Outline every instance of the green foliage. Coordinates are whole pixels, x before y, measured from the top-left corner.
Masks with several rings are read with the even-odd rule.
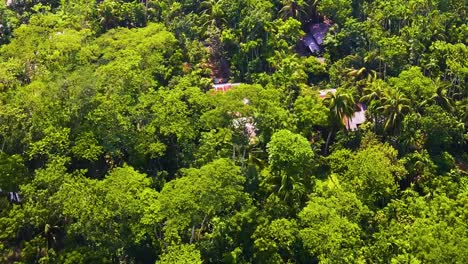
[[[466,245],[466,214],[467,210],[465,205],[461,206],[457,204],[466,200],[466,194],[461,196],[456,200],[451,199],[443,194],[436,194],[432,197],[419,197],[413,192],[409,192],[400,200],[396,200],[387,207],[387,211],[378,213],[379,219],[380,231],[374,235],[375,239],[375,244],[369,248],[369,256],[373,258],[377,261],[386,259],[390,259],[394,262],[398,263],[411,260],[417,262],[441,262],[445,263],[452,262],[464,262],[467,258],[466,252],[459,250]]]
[[[462,133],[464,125],[455,118],[443,110],[440,106],[433,105],[425,108],[423,114],[418,116],[409,116],[405,123],[403,130],[405,134],[410,134],[406,137],[412,138],[420,133],[421,141],[419,144],[433,154],[437,154],[445,150],[452,149],[462,145],[464,140]]]
[[[318,5],[317,6],[318,11],[328,16],[339,24],[344,24],[344,23],[349,16],[350,16],[352,11],[351,7],[352,1],[346,0],[333,1],[329,0],[323,0],[325,1],[320,1]]]
[[[397,158],[397,151],[387,144],[382,144],[378,143],[374,145],[369,145],[355,153],[348,161],[348,169],[343,176],[344,182],[350,189],[354,189],[359,196],[361,200],[370,206],[376,205],[383,206],[392,198],[396,195],[398,187],[397,181],[405,176],[406,172],[404,168]]]
[[[260,0],[150,1],[120,0],[4,0],[0,2],[0,263],[9,263],[369,263],[467,263],[468,144],[467,33],[465,2],[454,0],[319,0]],[[315,23],[330,24],[319,53],[313,55],[303,43]],[[363,117],[357,110],[357,104],[365,111],[365,122],[351,132],[349,124]],[[213,91],[213,81],[234,83],[228,91]]]
[[[169,264],[173,263],[196,264],[200,264],[204,262],[202,262],[200,252],[196,249],[194,245],[182,244],[184,245],[172,246],[168,247],[167,252],[162,255],[159,261],[155,262],[163,264],[165,263]]]
[[[299,218],[302,227],[298,234],[301,238],[306,249],[321,262],[328,263],[339,263],[358,262],[362,254],[359,249],[363,244],[361,237],[362,231],[359,225],[360,220],[370,212],[362,203],[354,193],[343,190],[336,177],[332,177],[317,187],[316,194],[311,195],[309,201],[300,213]]]
[[[306,139],[287,130],[281,130],[273,134],[271,141],[268,144],[268,149],[270,168],[273,172],[279,173],[283,173],[294,175],[304,175],[308,167],[310,168],[314,157],[314,155]]]
[[[81,159],[85,159],[91,161],[96,161],[102,153],[102,147],[100,146],[99,145],[92,132],[87,132],[77,138],[75,142],[75,146],[73,146],[71,150],[75,156]]]
[[[414,102],[421,98],[429,98],[436,90],[435,86],[433,82],[430,78],[425,77],[422,73],[420,68],[416,67],[413,67],[408,70],[402,71],[397,78],[392,78],[388,81],[396,88],[404,92],[406,96]]]
[[[13,11],[9,10],[5,2],[1,2],[3,3],[0,3],[0,18],[1,16],[0,23],[1,26],[0,31],[0,45],[6,43],[10,38],[13,30],[16,26],[17,20]]]
[[[159,207],[155,213],[160,220],[164,221],[165,241],[178,241],[191,242],[195,239],[201,239],[211,220],[216,216],[222,216],[224,212],[228,212],[245,203],[247,198],[242,191],[242,185],[245,180],[239,173],[239,168],[227,159],[219,159],[207,164],[199,169],[188,169],[183,171],[181,177],[167,183],[162,190],[158,200]],[[193,230],[189,233],[190,228]]]
[[[256,251],[255,258],[256,263],[284,263],[292,260],[293,256],[291,254],[297,246],[298,240],[298,227],[296,222],[285,219],[279,219],[271,222],[271,223],[264,226],[259,226],[253,236],[254,240],[254,246]]]
[[[23,158],[19,155],[15,154],[11,156],[3,152],[0,152],[0,185],[3,190],[8,191],[12,191],[17,189],[22,184],[26,183],[27,177],[27,173]]]
[[[139,224],[140,218],[142,217],[144,205],[154,202],[155,191],[149,189],[150,181],[145,175],[141,174],[129,167],[115,168],[104,180],[98,181],[81,178],[74,179],[70,182],[66,182],[57,194],[57,200],[65,200],[60,197],[69,197],[63,205],[63,214],[74,219],[74,223],[70,225],[67,231],[71,237],[83,237],[91,244],[95,244],[101,246],[103,250],[109,250],[109,252],[113,252],[138,240]],[[125,219],[125,225],[123,225],[119,219]],[[87,203],[89,206],[82,206]]]
[[[307,191],[306,187],[311,183],[311,170],[314,165],[314,154],[310,145],[304,137],[286,130],[280,130],[273,135],[271,141],[267,144],[269,167],[269,174],[265,180],[265,184],[270,185],[273,189],[272,191],[284,200],[289,201],[296,201],[302,197]]]
[[[118,26],[129,27],[134,27],[143,26],[146,22],[144,8],[139,2],[135,1],[131,2],[109,0],[105,0],[100,2],[97,8],[97,14],[101,19],[101,23],[104,29],[107,30]]]
[[[309,138],[313,132],[313,128],[324,127],[327,125],[328,109],[319,102],[317,97],[307,96],[298,97],[294,104],[294,110],[297,130],[305,137]]]

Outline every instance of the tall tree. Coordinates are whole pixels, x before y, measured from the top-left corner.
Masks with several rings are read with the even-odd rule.
[[[284,18],[290,17],[294,18],[299,19],[300,15],[305,13],[307,11],[305,10],[308,5],[307,1],[301,0],[282,0],[281,2],[283,6],[280,11],[280,15]]]
[[[411,112],[411,101],[400,91],[396,89],[392,89],[385,92],[379,103],[380,105],[376,110],[380,112],[384,119],[384,129],[388,132],[392,134],[398,133],[400,128],[401,123],[405,115]]]
[[[285,201],[292,203],[300,203],[302,199],[307,192],[311,182],[311,170],[314,164],[314,154],[308,141],[303,137],[286,130],[280,130],[273,134],[271,141],[267,145],[269,165],[269,174],[265,180],[265,184],[269,185],[273,188],[272,191]]]
[[[347,119],[351,118],[355,110],[356,106],[354,99],[350,94],[344,93],[340,91],[335,92],[337,93],[329,92],[324,100],[325,105],[329,108],[330,114],[331,127],[328,135],[325,147],[325,151],[328,151],[328,147],[331,139],[332,134],[338,129],[344,128],[344,122],[345,117]]]
[[[224,1],[226,0],[205,0],[200,3],[200,7],[202,8],[202,17],[206,17],[205,20],[206,20],[205,24],[213,27],[222,28],[223,24],[227,23],[225,16],[225,12],[224,7],[225,9]]]

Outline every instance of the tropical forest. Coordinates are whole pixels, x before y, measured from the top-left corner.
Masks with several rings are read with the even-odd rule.
[[[11,264],[100,264],[275,264],[358,263],[425,264],[468,264],[468,33],[466,0],[0,0],[0,263]]]

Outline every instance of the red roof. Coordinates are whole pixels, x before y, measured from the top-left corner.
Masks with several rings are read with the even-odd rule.
[[[232,87],[240,85],[240,83],[225,83],[223,84],[217,84],[213,85],[214,91],[216,92],[220,91],[224,92],[230,90]]]

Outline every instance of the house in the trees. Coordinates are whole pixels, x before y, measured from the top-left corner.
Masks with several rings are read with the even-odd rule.
[[[238,86],[242,83],[222,83],[220,84],[214,84],[213,87],[214,91],[217,92],[221,91],[224,92],[232,89],[232,87]]]
[[[308,49],[309,49],[312,54],[317,54],[321,52],[324,39],[329,29],[330,25],[331,24],[325,23],[316,23],[314,24],[310,24],[307,34],[303,37],[303,42]]]
[[[353,131],[358,129],[358,127],[366,121],[365,113],[367,109],[366,105],[363,103],[358,103],[356,107],[356,109],[352,117],[351,118],[345,117],[344,117],[343,121],[347,129]]]
[[[345,126],[347,130],[351,130],[352,131],[357,130],[358,127],[366,121],[365,113],[367,109],[366,105],[361,102],[356,105],[356,109],[354,113],[351,117],[344,117],[343,119],[343,123]],[[336,89],[325,89],[319,91],[319,98],[324,99],[327,95],[329,93],[335,94],[336,93]]]
[[[315,56],[319,62],[323,64],[325,63],[325,59],[321,56],[323,52],[323,45],[325,37],[329,30],[332,24],[331,20],[325,17],[323,17],[321,23],[313,22],[310,20],[305,24],[303,29],[305,34],[300,40],[296,48],[298,53],[302,56]]]

